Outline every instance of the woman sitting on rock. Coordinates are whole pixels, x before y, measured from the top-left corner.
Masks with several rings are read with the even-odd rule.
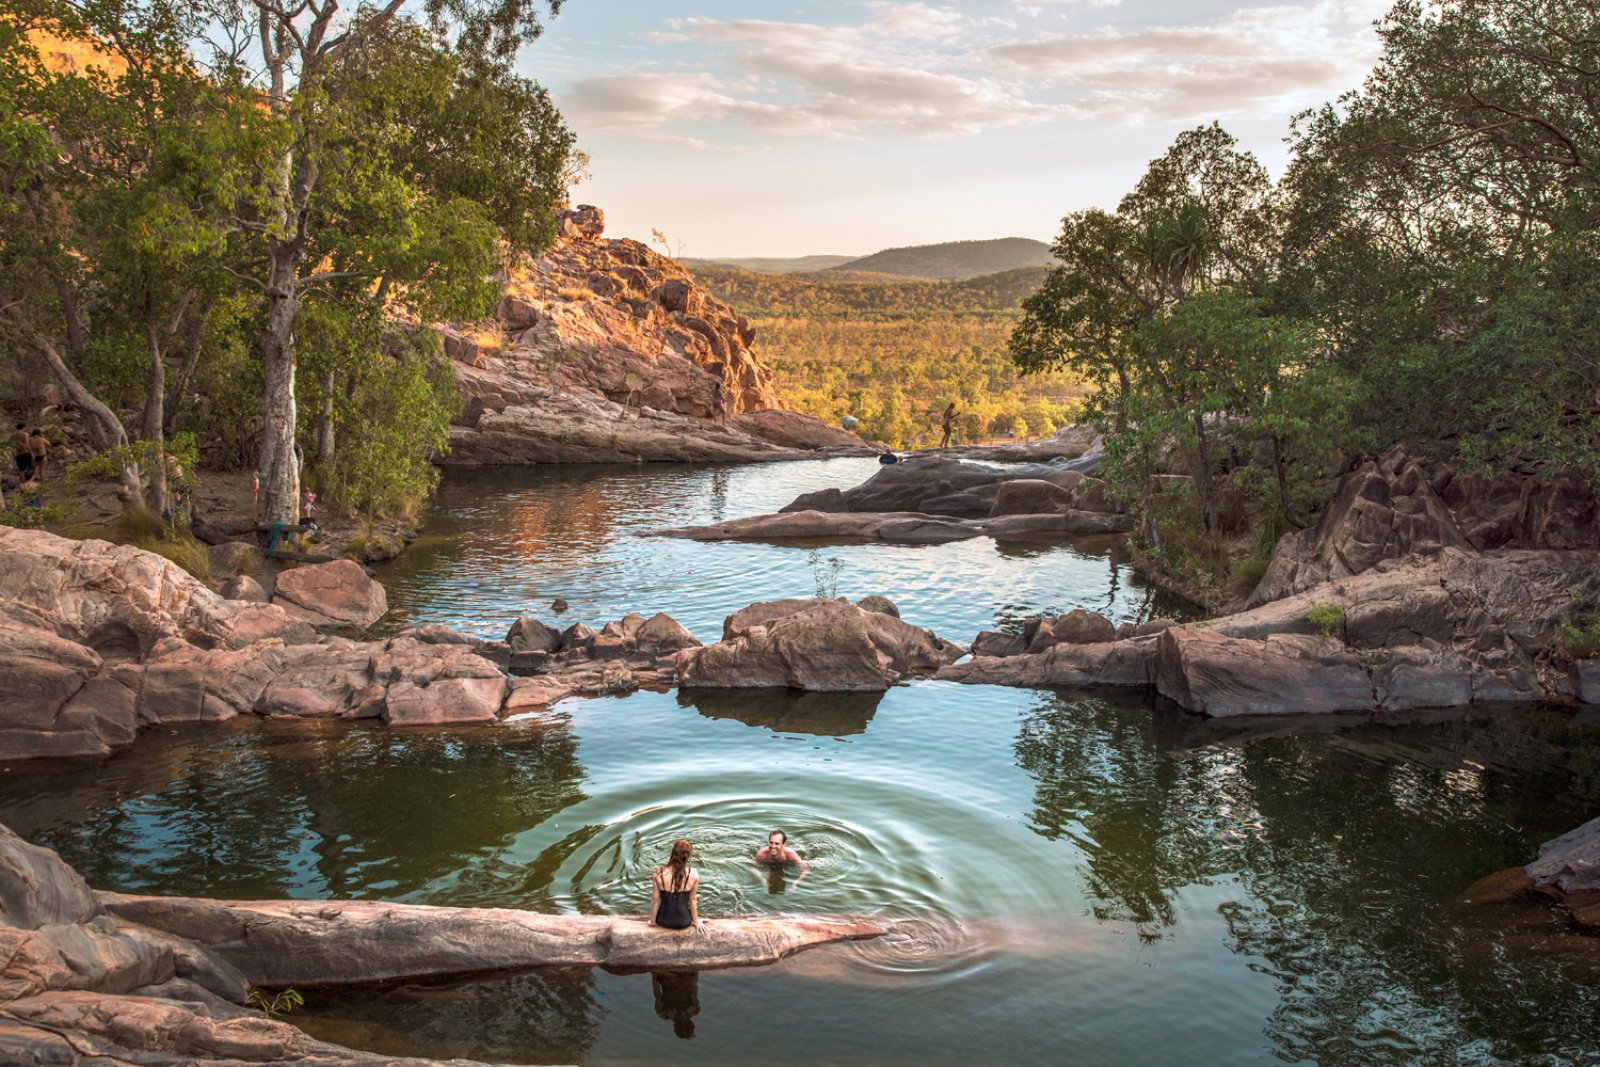
[[[699,919],[697,897],[699,885],[699,874],[688,865],[693,846],[688,839],[679,839],[673,845],[668,863],[655,868],[652,877],[652,896],[648,921],[652,925],[678,930],[693,927],[697,933],[706,933],[705,923]]]

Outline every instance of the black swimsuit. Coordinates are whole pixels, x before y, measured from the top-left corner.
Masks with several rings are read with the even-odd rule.
[[[693,922],[690,906],[690,896],[693,890],[671,891],[664,888],[665,876],[657,875],[661,880],[658,884],[660,903],[654,920],[658,926],[671,929],[685,929],[691,926]]]

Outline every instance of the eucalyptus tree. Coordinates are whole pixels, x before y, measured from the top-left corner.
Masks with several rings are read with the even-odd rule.
[[[348,263],[338,263],[322,226],[342,206],[328,188],[342,179],[372,178],[365,191],[381,197],[385,191],[415,207],[423,204],[424,183],[408,182],[402,169],[356,176],[338,169],[356,158],[349,150],[353,117],[369,104],[356,69],[371,71],[372,49],[406,36],[396,26],[414,12],[448,39],[457,58],[489,76],[506,76],[505,66],[521,45],[541,34],[543,16],[556,14],[562,0],[395,0],[346,6],[338,0],[229,0],[209,27],[206,39],[217,47],[216,68],[240,72],[261,91],[264,107],[282,132],[281,145],[264,179],[263,194],[253,212],[241,213],[237,223],[258,240],[259,263],[239,275],[262,293],[265,304],[261,343],[265,385],[258,471],[262,487],[262,517],[267,521],[294,521],[298,514],[301,472],[296,452],[298,430],[296,322],[307,301],[326,285],[357,279],[378,286],[393,268],[381,260],[385,242],[379,234],[365,233],[366,246],[344,248]],[[412,160],[447,169],[454,164],[440,154],[451,147],[447,139]],[[422,225],[420,218],[402,211],[388,217],[406,230]],[[470,122],[475,116],[468,107],[455,115]],[[449,132],[452,125],[443,121],[435,130]]]
[[[1160,540],[1153,509],[1151,476],[1175,448],[1187,457],[1212,552],[1220,550],[1218,438],[1233,418],[1261,405],[1287,357],[1303,348],[1299,334],[1267,317],[1250,290],[1270,274],[1274,224],[1271,182],[1260,164],[1215,123],[1180,135],[1119,204],[1115,214],[1091,209],[1067,216],[1052,251],[1057,261],[1040,290],[1024,301],[1024,313],[1009,342],[1013,360],[1024,373],[1065,367],[1096,387],[1087,401],[1087,415],[1109,431],[1110,472],[1120,491],[1142,508],[1151,540]]]
[[[236,160],[260,139],[260,123],[249,104],[209,79],[194,65],[185,46],[200,26],[182,5],[157,2],[131,7],[21,2],[0,29],[0,329],[43,359],[87,417],[86,428],[97,447],[113,452],[125,496],[162,508],[166,502],[166,433],[179,404],[167,384],[167,361],[178,360],[181,386],[200,356],[214,309],[229,285],[218,268],[228,256],[228,231],[214,206],[237,198],[236,174],[216,160]]]

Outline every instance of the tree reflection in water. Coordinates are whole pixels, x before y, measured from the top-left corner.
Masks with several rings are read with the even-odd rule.
[[[567,730],[472,729],[418,733],[339,723],[263,723],[244,726],[228,743],[206,742],[183,749],[180,758],[153,763],[145,756],[54,775],[50,810],[38,809],[33,839],[57,850],[96,887],[235,898],[364,896],[376,893],[391,900],[425,892],[430,904],[503,903],[509,882],[527,897],[549,886],[554,867],[502,858],[502,852],[527,826],[539,824],[584,797],[575,740]],[[0,805],[9,811],[13,798],[0,791]],[[155,782],[152,767],[171,777]]]
[[[574,1063],[588,1058],[607,1012],[597,991],[595,970],[588,967],[554,967],[462,983],[408,983],[391,987],[317,991],[294,1021],[313,1036],[379,1053],[446,1060],[461,1058],[495,1062],[511,1057],[525,1063]]]
[[[1481,875],[1526,861],[1537,843],[1592,816],[1600,795],[1593,771],[1600,753],[1600,729],[1575,724],[1565,712],[1434,713],[1388,718],[1206,720],[1167,708],[1141,709],[1130,701],[1063,697],[1043,702],[1023,719],[1014,747],[1019,764],[1037,780],[1031,827],[1044,838],[1072,841],[1084,855],[1086,889],[1098,918],[1136,923],[1149,937],[1178,922],[1176,900],[1186,887],[1207,883],[1232,892],[1220,908],[1233,948],[1276,979],[1280,996],[1266,1033],[1282,1058],[1323,1063],[1497,1062],[1505,1058],[1566,1064],[1575,1050],[1600,1048],[1600,962],[1543,914],[1520,923],[1472,922],[1446,905]],[[1551,1018],[1572,1019],[1570,1034],[1552,1038]]]

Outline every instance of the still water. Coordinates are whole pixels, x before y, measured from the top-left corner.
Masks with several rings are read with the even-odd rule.
[[[348,897],[605,914],[642,912],[651,868],[680,834],[696,840],[704,914],[869,913],[906,921],[904,937],[806,952],[772,967],[674,976],[559,968],[488,980],[310,992],[299,1023],[318,1036],[384,1052],[522,1063],[871,1064],[1600,1064],[1600,953],[1544,911],[1482,913],[1451,903],[1478,876],[1526,860],[1538,843],[1591,817],[1600,806],[1600,727],[1557,709],[1216,722],[1111,691],[1045,693],[922,682],[872,696],[652,693],[563,703],[549,715],[497,726],[411,733],[340,724],[255,722],[167,731],[100,765],[16,765],[0,773],[0,821],[59,851],[98,887],[228,897]],[[708,512],[712,474],[724,477],[728,515],[767,510],[794,495],[776,479],[827,479],[838,465],[453,479],[422,552],[384,575],[402,614],[492,634],[518,612],[499,592],[519,588],[530,603],[561,594],[596,621],[632,607],[665,609],[712,637],[722,613],[759,596],[806,593],[812,579],[804,548],[655,541],[625,536],[671,513],[696,522]],[[1023,558],[972,542],[936,549],[840,546],[840,592],[890,594],[908,617],[962,635],[1037,606],[1097,606],[1133,618],[1152,606],[1108,549],[1037,545]],[[752,871],[745,858],[778,826],[812,864],[808,876]]]
[[[518,615],[533,614],[552,622],[581,621],[596,627],[626,613],[666,611],[706,642],[719,638],[723,617],[755,600],[817,595],[818,587],[855,599],[871,594],[890,594],[907,620],[964,643],[981,629],[1017,624],[1028,615],[1085,607],[1122,621],[1183,612],[1183,606],[1166,602],[1131,571],[1117,538],[1031,539],[997,542],[982,538],[942,545],[706,543],[646,536],[657,529],[711,523],[776,511],[806,491],[859,484],[879,468],[870,458],[747,466],[562,467],[451,473],[438,495],[419,541],[380,574],[389,592],[389,629],[440,621],[480,636],[502,637]],[[557,597],[568,601],[569,612],[557,617],[548,607]]]

